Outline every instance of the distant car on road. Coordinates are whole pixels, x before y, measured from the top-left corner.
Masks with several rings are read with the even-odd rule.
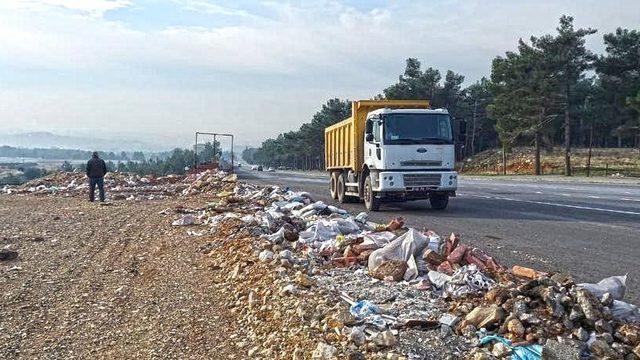
[[[270,167],[266,170],[269,172],[275,172],[275,169],[272,167]]]
[[[263,171],[263,168],[260,164],[257,168],[257,171]]]
[[[251,168],[251,170],[256,171],[258,168],[258,166],[256,165],[252,165]]]

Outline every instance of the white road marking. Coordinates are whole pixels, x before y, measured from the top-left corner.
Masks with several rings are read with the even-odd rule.
[[[478,195],[473,195],[473,196],[490,199],[502,200],[518,202],[534,204],[561,207],[577,209],[586,210],[606,212],[631,215],[639,215],[640,217],[640,212],[638,212],[619,210],[602,208],[583,206],[566,204],[547,202],[541,201],[525,200],[494,196]]]

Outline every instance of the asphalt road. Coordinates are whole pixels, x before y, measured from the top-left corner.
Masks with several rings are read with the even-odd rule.
[[[399,216],[404,218],[408,226],[432,229],[442,235],[455,232],[460,234],[463,242],[472,244],[484,249],[505,265],[519,264],[546,271],[568,271],[580,282],[596,282],[607,276],[629,274],[626,300],[639,305],[640,299],[640,186],[631,185],[592,184],[576,182],[562,182],[507,180],[496,178],[479,179],[461,178],[459,182],[458,197],[450,199],[448,208],[443,211],[432,210],[427,200],[388,205],[383,205],[380,212],[369,214],[373,221],[386,222],[389,218]],[[328,203],[336,203],[329,197],[328,178],[324,176],[284,173],[271,173],[242,170],[239,175],[248,182],[286,186],[294,190],[308,191],[318,199]],[[344,204],[340,205],[354,213],[365,211],[362,204]]]

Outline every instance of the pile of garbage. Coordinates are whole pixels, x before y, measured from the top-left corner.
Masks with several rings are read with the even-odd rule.
[[[234,188],[217,191],[219,199],[196,211],[181,214],[172,223],[177,226],[198,224],[209,228],[209,233],[223,236],[230,241],[248,236],[254,238],[257,261],[271,264],[287,285],[280,289],[281,294],[295,294],[312,283],[329,290],[345,304],[341,315],[327,316],[316,324],[326,332],[314,356],[321,359],[335,356],[339,344],[370,352],[398,348],[403,355],[420,356],[420,346],[409,344],[411,338],[429,338],[434,342],[446,339],[444,346],[455,344],[454,353],[480,359],[500,358],[527,359],[552,358],[601,358],[640,359],[640,313],[637,307],[623,301],[626,285],[626,276],[610,277],[596,284],[576,284],[568,273],[550,274],[519,266],[508,269],[482,250],[463,244],[456,234],[443,238],[433,231],[407,228],[399,217],[384,225],[369,221],[366,213],[353,215],[343,209],[314,200],[309,193],[233,182]],[[305,271],[290,272],[291,267],[302,267]],[[207,233],[189,230],[194,236]]]
[[[233,174],[230,175],[222,171],[208,170],[197,174],[183,175],[171,175],[159,177],[147,176],[142,176],[130,173],[113,172],[107,173],[104,179],[104,184],[108,199],[115,200],[145,200],[163,199],[177,195],[191,195],[205,192],[220,191],[220,183],[229,183],[237,181],[237,176]],[[22,194],[68,196],[87,196],[89,189],[89,183],[84,173],[77,171],[72,172],[56,172],[44,177],[32,180],[20,186],[6,186],[0,189],[0,194]]]
[[[506,267],[481,249],[464,244],[456,233],[444,238],[432,230],[406,227],[402,218],[394,218],[384,225],[370,221],[366,213],[352,214],[343,209],[314,200],[311,194],[273,186],[260,186],[239,182],[236,175],[215,171],[206,171],[199,174],[153,178],[119,173],[110,173],[104,181],[111,199],[145,199],[202,194],[207,203],[199,208],[178,207],[165,209],[161,213],[171,217],[172,226],[182,226],[190,236],[210,236],[216,240],[200,250],[208,254],[227,243],[240,245],[254,254],[236,253],[231,256],[219,255],[219,264],[232,267],[224,275],[228,288],[239,293],[230,306],[247,320],[247,332],[258,319],[271,319],[282,325],[300,320],[305,323],[299,326],[319,338],[312,356],[317,359],[369,356],[389,358],[425,358],[425,354],[482,359],[504,358],[519,359],[640,359],[640,311],[635,305],[624,302],[627,276],[614,276],[595,283],[575,283],[570,274],[543,272],[520,266]],[[43,195],[86,196],[87,184],[82,173],[58,173],[4,192]],[[296,308],[281,312],[267,304],[267,297]],[[324,296],[324,303],[333,305],[315,308],[303,298]],[[253,264],[273,269],[272,274],[257,276]],[[246,280],[264,281],[246,293]],[[266,335],[277,353],[278,338]],[[273,325],[264,325],[263,335],[277,330]],[[293,358],[306,358],[303,349],[296,349]],[[260,349],[250,348],[248,356],[254,356]],[[302,329],[290,330],[300,336]],[[262,356],[269,357],[275,353],[265,352]]]

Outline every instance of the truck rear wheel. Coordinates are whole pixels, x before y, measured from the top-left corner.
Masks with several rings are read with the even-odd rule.
[[[337,195],[337,199],[339,203],[345,203],[347,202],[347,198],[345,194],[346,190],[345,179],[343,175],[344,174],[337,174],[336,177],[337,178],[336,183]]]
[[[445,194],[432,194],[430,198],[430,203],[432,208],[436,210],[442,210],[446,208],[448,204],[449,198],[449,196]]]
[[[339,176],[339,172],[333,171],[335,172],[331,172],[330,179],[330,193],[332,198],[334,199],[338,199],[337,182],[337,177]]]
[[[370,211],[378,211],[380,206],[380,199],[376,198],[375,194],[372,188],[371,179],[370,175],[368,173],[364,182],[364,198],[365,208]]]

